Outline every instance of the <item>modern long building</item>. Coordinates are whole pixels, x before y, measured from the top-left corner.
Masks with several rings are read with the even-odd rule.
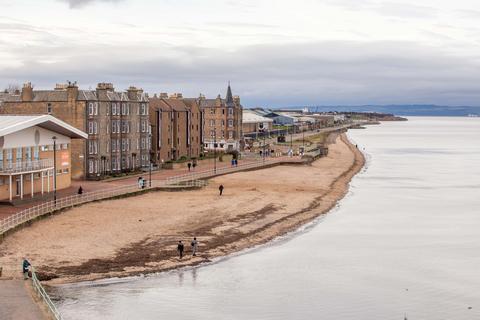
[[[11,201],[27,197],[32,197],[36,194],[44,195],[53,191],[55,186],[57,190],[69,187],[71,182],[72,162],[71,152],[72,140],[84,140],[88,138],[87,134],[50,115],[43,115],[39,116],[0,116],[0,201]]]
[[[137,170],[143,167],[148,167],[150,160],[150,147],[149,102],[148,95],[136,87],[131,87],[124,91],[115,91],[112,83],[99,83],[95,90],[79,90],[76,83],[69,82],[68,84],[59,84],[52,90],[33,90],[31,83],[26,83],[20,92],[1,95],[0,114],[47,114],[52,115],[78,129],[88,133],[88,141],[73,141],[71,146],[72,158],[72,177],[77,179],[81,178],[96,179],[106,175]]]

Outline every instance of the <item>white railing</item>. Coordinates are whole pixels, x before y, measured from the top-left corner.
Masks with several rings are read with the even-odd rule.
[[[32,284],[34,289],[43,301],[47,307],[48,310],[53,318],[53,319],[57,320],[61,320],[62,318],[61,314],[60,313],[43,287],[38,279],[34,269],[32,266],[31,270],[32,276]]]
[[[0,165],[0,172],[5,173],[15,173],[32,171],[53,168],[54,164],[53,163],[53,159],[44,159],[40,160],[34,160],[17,162],[9,161],[3,161]]]
[[[227,166],[208,170],[192,172],[168,178],[164,180],[152,180],[151,185],[147,180],[144,187],[139,187],[138,183],[97,191],[88,192],[64,197],[54,200],[46,201],[38,205],[28,208],[10,216],[0,221],[0,235],[20,225],[30,221],[36,218],[53,212],[59,210],[94,201],[101,200],[149,189],[154,188],[174,186],[181,186],[202,187],[206,185],[206,181],[199,181],[199,180],[222,174],[257,168],[286,161],[284,159],[272,158],[267,158],[264,160],[246,163],[231,167]]]

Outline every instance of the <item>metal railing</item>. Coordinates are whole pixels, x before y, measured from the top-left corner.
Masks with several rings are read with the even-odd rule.
[[[43,287],[38,279],[34,269],[35,268],[31,267],[32,278],[32,284],[34,289],[39,296],[43,301],[47,307],[48,310],[52,316],[54,320],[61,320],[62,318],[61,314],[60,313]]]
[[[40,160],[31,160],[16,162],[11,161],[7,160],[0,163],[0,173],[15,173],[32,171],[53,168],[54,166],[53,159],[42,159]]]
[[[186,173],[182,175],[173,176],[166,179],[167,183],[177,183],[183,181],[203,179],[218,175],[227,173],[231,173],[241,171],[248,169],[258,168],[266,166],[273,164],[280,163],[286,160],[282,158],[266,158],[263,160],[253,162],[245,163],[235,166],[229,166],[221,167],[214,169],[214,168],[206,170],[200,171],[194,171]]]

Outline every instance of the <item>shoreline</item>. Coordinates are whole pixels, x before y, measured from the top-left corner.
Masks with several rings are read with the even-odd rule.
[[[238,193],[245,198],[244,203],[239,201],[238,206],[243,206],[262,196],[263,203],[252,205],[252,209],[232,213],[228,201],[220,208],[214,206],[204,209],[195,207],[196,202],[191,201],[191,212],[200,211],[201,217],[207,218],[205,223],[197,216],[188,216],[197,223],[192,227],[182,221],[173,221],[172,225],[178,224],[180,230],[174,229],[176,234],[169,234],[171,228],[160,225],[165,229],[161,235],[148,233],[142,228],[128,231],[135,236],[129,241],[122,239],[112,245],[112,252],[105,253],[99,252],[97,256],[72,257],[79,261],[68,261],[59,257],[45,257],[42,265],[37,268],[39,275],[46,285],[57,285],[113,278],[121,278],[163,272],[210,262],[214,259],[219,258],[267,243],[272,240],[295,230],[331,210],[348,192],[350,180],[364,167],[365,159],[362,153],[342,133],[335,144],[341,155],[353,156],[351,163],[346,163],[336,169],[337,176],[327,177],[332,181],[326,186],[315,186],[314,191],[307,190],[310,194],[316,196],[306,201],[304,193],[304,186],[292,185],[300,198],[295,211],[289,211],[289,206],[281,203],[275,198],[264,200],[270,196],[245,182],[245,189]],[[191,258],[188,239],[196,235],[200,239],[199,256]],[[185,240],[186,253],[183,260],[179,260],[176,256],[175,246],[178,238]],[[308,175],[311,166],[323,166],[321,158],[308,167],[290,166],[285,170],[296,171]],[[234,178],[229,176],[211,179],[219,183],[226,179],[237,179],[240,186],[243,178],[248,173],[238,173]],[[213,190],[199,191],[199,197],[209,197]],[[20,241],[30,233],[26,229],[24,237],[21,231],[13,241]],[[254,175],[268,174],[268,168],[254,171]],[[143,231],[147,234],[140,238],[138,233]],[[339,162],[333,156],[328,161]],[[90,240],[90,245],[95,246],[95,241]],[[183,193],[184,198],[188,198],[188,193]],[[52,220],[44,224],[55,224]],[[189,202],[189,198],[180,201]],[[113,201],[104,201],[104,205]],[[68,219],[65,213],[62,219]],[[256,197],[250,196],[249,191]],[[210,219],[213,214],[218,215]],[[248,193],[248,197],[243,195]]]

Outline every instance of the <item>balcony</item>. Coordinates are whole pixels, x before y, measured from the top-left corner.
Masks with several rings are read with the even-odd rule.
[[[54,167],[53,159],[42,159],[40,160],[36,160],[24,161],[14,162],[6,160],[2,163],[0,163],[0,174],[10,174],[23,173],[43,170],[46,169],[50,169]]]

